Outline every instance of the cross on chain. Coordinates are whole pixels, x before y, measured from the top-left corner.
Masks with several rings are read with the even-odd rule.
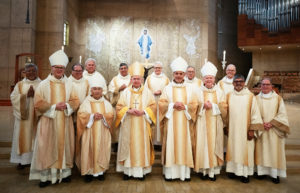
[[[136,98],[135,101],[133,104],[135,105],[135,109],[137,109],[137,105],[139,105],[139,102],[137,102]]]

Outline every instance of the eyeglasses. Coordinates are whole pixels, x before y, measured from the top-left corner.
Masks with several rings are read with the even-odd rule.
[[[263,86],[271,86],[271,84],[260,84]]]
[[[127,70],[127,68],[125,67],[123,68],[119,68],[119,70]]]
[[[234,83],[244,83],[246,81],[241,80],[239,81],[234,81]]]

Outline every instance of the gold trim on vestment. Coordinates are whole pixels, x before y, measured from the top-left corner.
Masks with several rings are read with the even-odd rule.
[[[217,126],[215,125],[217,124],[216,121],[217,121],[216,116],[213,116],[212,113],[212,109],[206,109],[205,114],[206,122],[207,140],[208,151],[209,161],[209,167],[212,168],[214,167],[215,146],[211,140],[213,138],[212,135],[212,129]],[[203,92],[204,96],[204,102],[205,102],[210,99],[209,95],[212,95],[212,101],[209,102],[217,104],[217,98],[216,91],[210,92],[205,91]],[[212,126],[212,124],[214,121],[215,126]]]
[[[95,120],[91,129],[92,129],[92,143],[93,161],[94,170],[93,173],[97,173],[105,171],[104,170],[104,168],[100,167],[101,166],[97,163],[99,159],[99,154],[101,150],[98,148],[100,147],[99,144],[101,144],[101,137],[98,137],[102,135],[101,132],[100,128],[101,128],[102,121],[101,119],[99,120]],[[105,106],[103,101],[99,102],[91,102],[91,111],[93,114],[98,113],[104,115],[105,111]]]
[[[146,165],[145,162],[145,142],[146,138],[145,140],[144,126],[144,120],[143,116],[137,116],[131,115],[131,119],[130,138],[130,153],[131,167],[143,167]],[[142,101],[142,93],[135,93],[131,92],[130,104],[130,108],[134,109],[143,110]],[[146,152],[148,150],[148,146],[147,148]],[[151,154],[146,154],[149,155]]]
[[[188,121],[184,113],[184,111],[179,111],[175,109],[174,108],[173,115],[173,122],[174,142],[174,152],[175,164],[182,165],[186,165],[187,161],[187,155],[186,157],[187,151],[187,123]],[[185,106],[187,103],[187,98],[186,87],[172,87],[173,101],[176,102],[182,102]],[[169,165],[171,164],[166,164]]]
[[[62,168],[64,154],[65,138],[65,129],[66,131],[65,124],[65,116],[64,111],[56,111],[56,117],[54,120],[54,128],[56,129],[57,139],[58,156],[58,160],[54,163],[54,167],[57,168]],[[56,104],[60,102],[64,102],[66,101],[65,84],[61,82],[56,82],[50,81],[51,102],[52,105]]]

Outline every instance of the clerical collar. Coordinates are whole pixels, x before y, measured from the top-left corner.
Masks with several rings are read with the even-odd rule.
[[[240,91],[236,91],[234,88],[233,92],[238,95],[243,95],[249,92],[250,92],[247,87],[245,87]]]
[[[94,102],[92,101],[96,102],[100,102],[104,100],[104,97],[103,96],[98,99],[96,99],[92,96],[90,94],[91,101]]]
[[[214,91],[215,89],[215,85],[217,84],[214,84],[212,88],[207,88],[203,83],[201,86],[202,90],[210,92],[210,91]]]
[[[23,80],[23,81],[27,82],[31,83],[29,82],[34,82],[40,80],[38,76],[35,80],[30,80],[25,77]]]
[[[96,69],[93,73],[90,73],[86,70],[83,72],[87,75],[91,76],[95,74],[96,73]]]
[[[79,79],[74,78],[72,75],[70,77],[73,82],[80,82],[84,79],[83,76]]]
[[[126,76],[122,76],[119,72],[118,77],[118,78],[123,79],[129,79],[130,77],[130,75],[128,73]]]
[[[138,92],[140,90],[141,86],[138,88],[132,87],[133,91]]]
[[[152,75],[153,77],[160,78],[163,76],[163,73],[158,74],[160,75],[155,74],[155,72],[153,72]]]
[[[268,92],[270,93],[265,94],[262,92],[259,93],[260,96],[264,98],[271,98],[273,94],[273,91]]]
[[[181,87],[182,87],[186,86],[186,82],[184,81],[181,83],[177,83],[173,80],[172,82],[172,86]]]
[[[191,81],[188,77],[185,77],[185,81],[188,83],[193,83],[194,79],[195,81],[195,76]]]
[[[229,83],[232,84],[233,82],[233,78],[229,79],[226,75],[223,79],[223,80],[225,83]]]
[[[63,80],[65,76],[63,75],[60,79],[56,78],[52,73],[51,76],[52,77],[57,80]]]

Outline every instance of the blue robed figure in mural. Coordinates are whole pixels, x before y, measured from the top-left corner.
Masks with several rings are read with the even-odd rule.
[[[145,57],[147,59],[151,58],[150,57],[150,50],[151,50],[150,46],[152,45],[152,41],[150,36],[147,33],[147,29],[144,29],[143,33],[140,38],[139,37],[138,43],[140,47],[141,55]]]

